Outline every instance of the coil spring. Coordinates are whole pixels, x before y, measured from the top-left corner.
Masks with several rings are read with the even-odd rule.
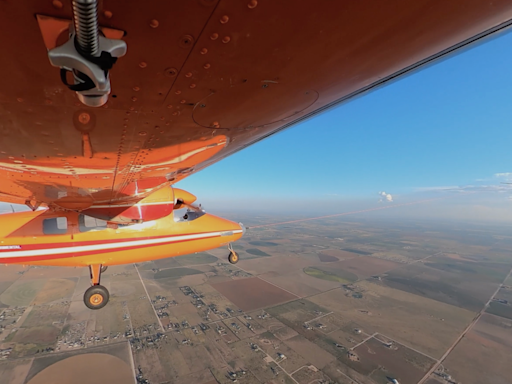
[[[78,45],[83,53],[88,55],[95,56],[99,56],[99,40],[97,6],[97,0],[73,0],[72,2],[74,27],[75,27],[75,32]]]

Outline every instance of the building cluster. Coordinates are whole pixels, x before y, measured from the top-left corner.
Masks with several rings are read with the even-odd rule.
[[[141,350],[149,349],[158,348],[160,343],[167,338],[166,334],[158,332],[158,333],[145,336],[134,337],[130,339],[130,345],[132,349],[136,351]]]
[[[15,307],[13,308],[7,308],[3,310],[0,314],[0,333],[7,331],[13,332],[15,325],[24,313],[26,309],[25,307]]]
[[[257,316],[259,320],[260,319],[265,319],[270,317],[270,316],[267,312],[263,311],[262,312],[261,314]]]
[[[437,376],[444,380],[447,384],[458,384],[458,382],[451,377],[451,375],[444,371],[443,367],[441,370],[441,371],[434,372]]]
[[[241,369],[238,371],[228,371],[227,373],[227,377],[233,382],[237,382],[239,378],[241,378],[246,375],[247,371],[245,369]]]
[[[10,348],[0,349],[0,359],[6,359],[11,353],[13,349],[12,347],[8,347]]]
[[[58,351],[65,348],[66,349],[81,348],[85,347],[86,343],[92,343],[96,341],[99,341],[98,336],[92,336],[88,339],[86,339],[86,321],[82,321],[82,322],[71,325],[65,332],[63,335],[61,335],[57,341],[57,346],[56,350]]]
[[[142,369],[140,365],[138,365],[136,376],[137,384],[151,384],[148,379],[147,379],[144,377]]]

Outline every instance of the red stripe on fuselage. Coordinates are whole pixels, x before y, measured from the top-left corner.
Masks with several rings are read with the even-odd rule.
[[[174,235],[148,236],[144,237],[134,237],[118,239],[108,240],[89,241],[75,242],[73,241],[61,243],[49,243],[27,244],[12,244],[14,245],[18,245],[22,248],[18,249],[4,249],[0,250],[0,254],[3,252],[26,251],[30,250],[34,250],[51,249],[68,247],[83,246],[105,244],[120,243],[129,241],[148,240],[163,238],[173,237],[194,235],[198,235],[207,233],[206,231],[201,233],[180,234]],[[223,232],[222,230],[215,232]],[[223,230],[226,231],[233,231],[231,230]]]

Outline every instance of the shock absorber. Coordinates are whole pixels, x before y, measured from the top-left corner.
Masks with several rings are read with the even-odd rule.
[[[73,23],[75,31],[75,37],[79,52],[85,55],[95,56],[99,56],[99,37],[97,5],[97,0],[72,0],[73,18]]]
[[[51,65],[61,68],[61,78],[64,84],[71,90],[75,91],[80,101],[87,106],[98,107],[106,103],[111,90],[109,76],[109,71],[117,60],[117,58],[126,55],[126,44],[123,40],[108,39],[100,35],[99,31],[98,20],[97,0],[72,0],[73,16],[73,22],[70,26],[70,39],[64,44],[49,51],[48,54]],[[72,72],[74,80],[73,84],[67,83],[67,72]]]

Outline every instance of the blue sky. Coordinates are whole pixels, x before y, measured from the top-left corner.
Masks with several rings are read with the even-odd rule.
[[[391,193],[395,202],[412,200],[433,193],[439,187],[459,187],[463,190],[478,187],[482,190],[472,194],[472,202],[478,202],[477,194],[486,202],[494,188],[504,189],[499,183],[512,175],[500,175],[512,171],[512,50],[512,34],[508,33],[429,67],[269,138],[217,163],[181,182],[176,186],[190,191],[211,205],[220,204],[224,207],[227,201],[250,204],[260,204],[266,201],[303,203],[312,199],[344,208],[347,202],[379,202],[378,191]],[[495,203],[512,204],[508,202],[508,193],[495,194]]]

